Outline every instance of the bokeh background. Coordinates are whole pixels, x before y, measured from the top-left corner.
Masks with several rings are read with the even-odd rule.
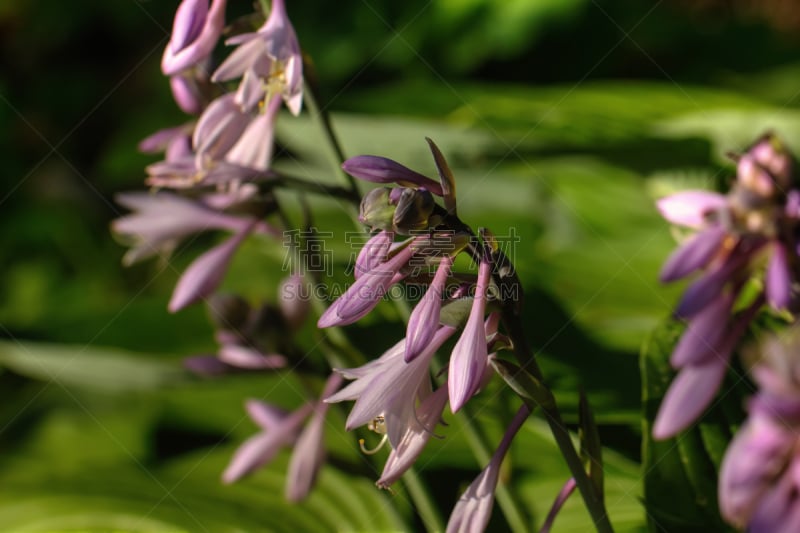
[[[286,1],[304,51],[313,58],[323,99],[348,154],[380,153],[426,173],[434,172],[423,137],[433,137],[448,157],[459,179],[460,213],[474,226],[488,226],[498,235],[513,227],[521,239],[512,254],[526,290],[526,322],[570,423],[575,421],[579,387],[588,391],[607,447],[609,510],[623,530],[645,528],[641,442],[642,390],[638,356],[644,340],[668,317],[678,289],[658,286],[657,272],[675,240],[653,207],[653,199],[677,188],[721,186],[733,173],[725,153],[741,151],[767,128],[777,131],[792,146],[800,147],[800,10],[789,0],[663,0],[659,1],[533,0]],[[214,237],[202,237],[166,263],[150,262],[124,270],[119,263],[125,249],[110,236],[109,222],[124,211],[113,201],[114,193],[142,188],[143,168],[154,159],[136,152],[136,142],[157,129],[188,120],[174,105],[159,66],[177,1],[0,1],[0,153],[2,157],[0,260],[0,531],[111,528],[130,531],[399,529],[420,527],[406,499],[374,490],[375,471],[360,464],[354,438],[331,438],[333,468],[323,471],[320,490],[302,507],[286,507],[281,496],[286,454],[266,470],[234,487],[222,487],[217,479],[233,448],[256,429],[242,414],[243,397],[265,397],[290,407],[301,401],[289,375],[235,375],[216,381],[192,379],[180,369],[182,357],[214,351],[212,331],[201,306],[170,316],[165,307],[179,273]],[[543,430],[531,423],[515,447],[506,472],[534,521],[539,521],[566,476]],[[467,439],[456,423],[448,440],[434,443],[421,472],[446,510],[479,467],[468,451]],[[314,178],[331,175],[309,119],[280,120],[278,166]],[[226,288],[269,299],[280,276],[281,250],[253,247],[238,256]],[[353,331],[362,350],[375,356],[402,333],[389,311]],[[585,531],[587,520],[576,497],[557,524],[564,531]],[[344,231],[350,222],[336,204],[321,202],[317,207],[330,231]],[[506,407],[485,406],[476,414],[487,423],[490,439],[499,435]],[[230,0],[229,19],[252,10],[248,0]],[[338,262],[348,260],[348,249],[334,245]],[[703,516],[714,516],[714,502],[703,501]],[[491,528],[505,528],[497,510]]]

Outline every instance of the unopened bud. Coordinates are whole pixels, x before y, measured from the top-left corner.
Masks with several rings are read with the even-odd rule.
[[[362,200],[360,208],[359,220],[363,223],[374,228],[390,231],[392,230],[392,223],[396,207],[391,203],[390,198],[391,189],[387,188],[379,188],[373,190],[366,194]]]
[[[428,191],[424,189],[414,189],[407,188],[403,189],[393,216],[393,225],[395,230],[400,234],[409,234],[414,231],[427,229],[429,226],[429,219],[434,210],[435,204],[432,194]]]

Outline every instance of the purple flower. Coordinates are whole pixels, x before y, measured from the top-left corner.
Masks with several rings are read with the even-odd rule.
[[[211,295],[221,283],[227,268],[234,254],[243,241],[252,231],[255,226],[255,221],[251,221],[249,225],[222,243],[201,255],[187,268],[178,281],[174,290],[168,306],[169,311],[174,313],[183,308]]]
[[[767,135],[738,160],[737,179],[728,195],[697,191],[679,193],[659,201],[658,206],[663,215],[672,222],[699,230],[697,234],[687,240],[669,257],[661,272],[661,281],[673,281],[700,271],[698,277],[686,290],[675,311],[675,316],[688,321],[688,327],[670,361],[680,372],[665,397],[654,425],[655,438],[667,438],[688,427],[705,409],[713,398],[724,376],[731,353],[746,329],[749,322],[765,301],[775,310],[787,309],[793,304],[798,222],[798,190],[784,191],[792,182],[793,163],[790,155],[784,151],[773,137]],[[764,279],[765,291],[735,318],[733,307],[753,273],[767,258]]]
[[[447,386],[442,386],[422,400],[417,408],[416,417],[418,424],[409,426],[398,444],[393,447],[385,464],[380,479],[375,483],[378,487],[386,489],[400,478],[414,463],[423,451],[434,431],[436,426],[441,420],[444,408],[448,398]]]
[[[315,403],[311,419],[301,433],[296,441],[288,469],[285,494],[288,501],[297,502],[305,499],[313,486],[318,472],[324,461],[325,451],[323,444],[323,434],[325,417],[329,408],[329,404],[321,401]],[[334,373],[328,379],[320,397],[324,399],[334,393],[340,386],[343,378],[338,374]]]
[[[194,76],[183,74],[177,74],[170,77],[170,87],[175,101],[181,110],[188,114],[195,115],[201,112],[205,103],[199,86]]]
[[[347,419],[346,428],[351,430],[359,426],[365,425],[380,417],[384,422],[389,441],[393,449],[399,448],[409,428],[419,428],[423,426],[416,416],[416,402],[419,395],[430,391],[429,364],[436,351],[454,332],[453,328],[444,326],[437,331],[430,343],[420,355],[409,363],[404,362],[405,340],[401,341],[391,348],[378,359],[358,368],[336,370],[346,378],[355,380],[336,394],[329,397],[324,401],[333,403],[352,399],[356,402]]]
[[[406,346],[404,357],[406,362],[413,360],[424,348],[430,341],[438,327],[442,303],[442,298],[447,280],[453,263],[453,258],[446,254],[441,260],[433,281],[423,297],[411,313],[407,327]]]
[[[480,386],[488,363],[487,336],[484,321],[487,293],[491,275],[492,264],[483,259],[480,264],[477,284],[471,312],[463,331],[451,354],[448,375],[449,390],[451,410],[455,413],[476,393]]]
[[[342,169],[349,174],[360,179],[376,183],[395,183],[405,187],[423,188],[438,196],[442,196],[442,188],[440,183],[422,175],[390,159],[377,156],[362,155],[350,158],[342,164]]]
[[[357,321],[372,310],[386,293],[390,286],[398,281],[399,272],[407,263],[416,250],[410,242],[406,247],[397,252],[392,258],[381,264],[359,277],[350,288],[325,311],[318,321],[317,326],[321,328],[351,324]]]
[[[171,38],[164,52],[161,65],[163,73],[168,76],[172,76],[205,60],[212,52],[221,34],[224,24],[225,0],[213,0],[209,9],[209,0],[183,0],[176,12]]]
[[[220,213],[201,204],[171,193],[164,192],[154,193],[123,193],[116,197],[116,202],[136,212],[117,219],[112,222],[112,231],[132,247],[123,258],[123,264],[128,265],[160,253],[169,253],[179,241],[192,234],[212,229],[222,229],[235,232],[241,232],[251,224],[252,220]]]
[[[446,528],[447,533],[479,533],[484,531],[491,515],[500,467],[514,437],[531,412],[524,404],[517,413],[508,428],[500,444],[493,455],[489,463],[471,484],[455,505]]]
[[[238,44],[238,48],[222,63],[212,76],[212,81],[217,82],[242,77],[236,96],[237,103],[245,110],[253,109],[258,103],[263,102],[268,105],[274,96],[281,96],[292,113],[298,116],[302,103],[302,57],[296,34],[286,14],[284,0],[273,0],[270,14],[262,27],[256,32],[239,35],[228,40],[226,44]]]
[[[197,166],[202,166],[202,160],[220,160],[235,145],[250,122],[252,117],[248,113],[243,113],[235,103],[233,94],[227,94],[213,100],[200,117],[193,132],[192,141],[197,158],[201,160]]]
[[[250,418],[264,430],[248,439],[238,448],[222,476],[223,483],[230,484],[270,462],[282,447],[292,445],[297,439],[302,428],[303,422],[313,409],[312,404],[306,404],[296,411],[289,414],[280,409],[256,400],[248,400],[245,405]]]
[[[318,471],[324,460],[323,436],[324,422],[329,406],[320,400],[307,403],[290,414],[280,409],[256,400],[249,400],[246,404],[248,415],[264,430],[243,443],[237,450],[222,477],[224,483],[230,484],[270,462],[282,447],[294,447],[286,478],[286,497],[289,501],[296,502],[305,498],[313,486]],[[333,373],[326,382],[321,398],[331,395],[341,384],[341,376]],[[310,419],[304,428],[303,423],[310,415]]]
[[[361,275],[370,271],[388,259],[389,250],[394,238],[394,233],[390,231],[382,230],[369,239],[368,241],[360,251],[355,262],[354,274],[354,278],[358,279]]]
[[[774,336],[761,346],[758,354],[760,358],[752,369],[752,374],[759,387],[758,393],[748,403],[749,418],[740,429],[727,450],[721,466],[719,482],[719,506],[723,517],[732,524],[752,532],[797,531],[800,527],[800,501],[796,498],[800,488],[800,456],[796,455],[800,444],[800,360],[798,349],[800,345],[800,329],[795,326],[780,337]]]

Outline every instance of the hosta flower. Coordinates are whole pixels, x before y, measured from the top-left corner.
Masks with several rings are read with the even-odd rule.
[[[262,431],[249,439],[238,448],[222,476],[223,482],[232,483],[246,475],[269,463],[283,447],[292,447],[293,451],[286,478],[285,496],[287,500],[295,502],[304,499],[312,488],[324,459],[324,449],[323,436],[324,422],[329,406],[320,400],[308,403],[291,413],[256,400],[247,400],[246,405],[247,411],[253,421],[261,427]],[[341,384],[341,376],[334,374],[328,378],[320,398],[330,397]]]
[[[336,394],[325,399],[330,403],[352,400],[356,402],[347,419],[346,428],[350,430],[369,423],[380,417],[384,422],[389,442],[393,449],[398,449],[409,429],[423,427],[417,416],[416,402],[419,396],[427,397],[430,390],[429,364],[436,351],[454,332],[453,328],[445,326],[438,329],[430,343],[420,355],[408,364],[404,361],[405,339],[399,342],[378,359],[374,360],[359,368],[337,370],[346,378],[355,380]]]
[[[800,531],[800,502],[797,497],[800,487],[800,457],[796,454],[800,444],[800,363],[798,349],[800,337],[796,326],[788,337],[780,340],[772,339],[763,349],[763,358],[752,371],[760,390],[748,405],[749,417],[729,446],[721,466],[719,484],[719,505],[723,517],[734,525],[755,533],[781,531]]]
[[[224,25],[224,19],[226,0],[212,0],[210,7],[208,0],[183,0],[176,11],[171,38],[164,52],[162,60],[162,70],[165,75],[171,76],[206,60],[213,50],[222,32]]]
[[[302,103],[302,57],[299,44],[293,27],[287,16],[284,0],[273,0],[269,16],[262,27],[256,32],[239,35],[227,40],[227,44],[239,45],[213,74],[212,81],[219,82],[242,77],[236,96],[237,103],[245,110],[250,110],[261,104],[268,105],[275,96],[282,97],[290,111],[295,115],[299,114]]]
[[[242,232],[250,225],[251,220],[218,212],[198,202],[168,192],[150,193],[123,193],[115,197],[118,203],[135,212],[112,221],[112,231],[125,242],[133,246],[123,259],[124,264],[129,265],[160,253],[169,253],[183,239],[192,234],[213,229],[220,229],[236,232]]]
[[[477,285],[471,311],[463,331],[451,354],[448,376],[450,403],[453,412],[458,411],[479,389],[488,364],[487,333],[484,322],[486,306],[487,294],[491,273],[491,263],[483,259],[480,264]]]
[[[514,437],[530,413],[528,407],[523,405],[516,414],[489,463],[467,489],[457,502],[451,514],[446,529],[447,533],[480,533],[484,531],[490,518],[494,501],[494,496],[500,471],[500,467]]]
[[[667,438],[684,429],[698,417],[710,403],[723,379],[732,351],[755,314],[766,300],[774,310],[789,308],[795,299],[794,282],[797,278],[796,263],[798,241],[795,235],[800,219],[800,191],[795,189],[793,160],[775,137],[765,136],[740,158],[737,168],[737,179],[728,195],[699,191],[682,192],[658,201],[659,209],[668,221],[695,229],[697,233],[690,237],[669,257],[661,272],[661,280],[667,282],[696,274],[697,278],[686,290],[675,311],[676,316],[688,322],[687,330],[672,354],[671,363],[681,371],[667,392],[655,422],[653,433],[656,438]],[[732,310],[748,279],[762,268],[764,272],[764,292],[737,315]]]

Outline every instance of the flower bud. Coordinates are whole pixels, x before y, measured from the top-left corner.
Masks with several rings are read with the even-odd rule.
[[[374,228],[391,231],[395,211],[395,207],[391,202],[390,197],[391,189],[387,188],[379,188],[373,190],[366,194],[362,200],[360,209],[359,220],[363,223]]]
[[[394,212],[392,221],[394,229],[400,234],[409,234],[417,230],[423,230],[429,227],[429,218],[433,212],[435,204],[432,194],[428,191],[424,189],[414,189],[407,188],[403,189]]]

